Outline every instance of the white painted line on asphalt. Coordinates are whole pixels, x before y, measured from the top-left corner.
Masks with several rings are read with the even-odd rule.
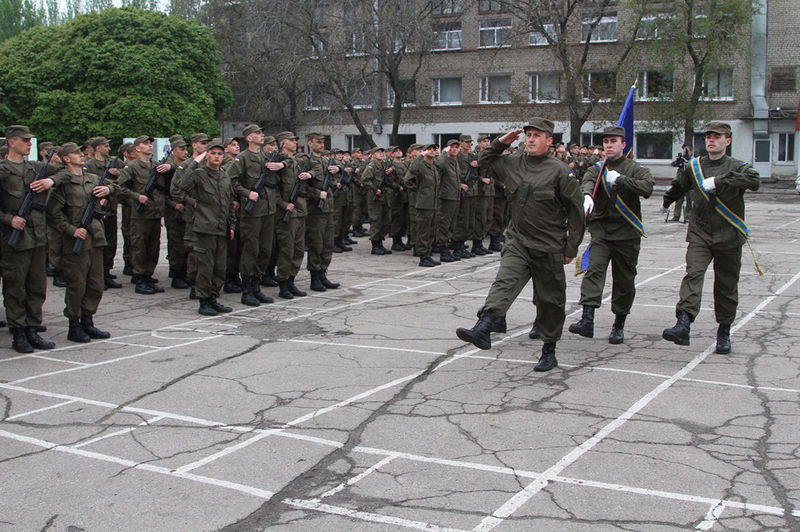
[[[651,402],[676,382],[684,377],[707,358],[710,353],[716,348],[714,343],[688,363],[684,367],[640,399],[619,416],[606,425],[593,436],[582,443],[541,474],[537,479],[512,497],[491,514],[483,519],[479,525],[474,528],[476,532],[486,532],[495,528],[512,515],[545,487],[552,478],[571,465],[647,406]],[[744,326],[766,306],[800,278],[800,271],[793,278],[776,291],[776,293],[766,298],[741,320],[731,328],[731,334]]]
[[[703,521],[694,528],[697,530],[706,531],[711,529],[717,522],[719,518],[725,509],[725,502],[721,500],[710,508]]]
[[[77,449],[94,444],[100,441],[121,435],[127,434],[135,430],[139,427],[148,426],[165,418],[165,416],[158,416],[142,422],[136,427],[130,427],[94,438],[81,443],[69,446],[71,449]]]
[[[758,252],[760,254],[766,254],[787,255],[800,255],[800,252],[782,251],[772,251],[759,249]],[[672,250],[673,252],[675,248],[670,247],[652,246],[648,246],[647,249]]]
[[[435,295],[451,297],[475,297],[484,298],[489,294],[461,293],[442,292],[432,291],[416,291],[417,294],[431,295]],[[390,289],[376,287],[372,287],[368,290],[381,291],[393,291]]]
[[[800,218],[797,218],[790,221],[780,225],[774,228],[776,229],[773,230],[779,230],[790,225],[792,225],[799,221],[800,221]]]
[[[157,346],[148,345],[142,344],[138,344],[125,342],[115,341],[108,341],[108,343],[117,345],[133,347],[145,348],[147,349],[157,347]]]
[[[81,366],[89,365],[89,363],[74,361],[66,359],[60,359],[43,355],[37,354],[33,354],[35,355],[30,355],[30,358],[45,360],[55,362],[65,363],[74,365]]]
[[[10,421],[31,415],[42,412],[57,408],[78,402],[78,401],[72,399],[70,400],[64,401],[56,404],[41,408],[25,412],[11,416],[0,421]]]
[[[422,350],[370,345],[319,341],[290,339],[281,339],[280,342],[310,344],[316,345],[349,347],[353,348],[377,350],[388,351],[393,351],[424,354],[437,355],[439,356],[447,354],[444,352],[438,352]]]
[[[322,499],[332,496],[355,484],[370,474],[378,470],[392,461],[397,457],[394,455],[390,455],[385,457],[359,474],[352,477],[346,481],[320,495],[318,499],[312,499],[312,502],[318,502]]]

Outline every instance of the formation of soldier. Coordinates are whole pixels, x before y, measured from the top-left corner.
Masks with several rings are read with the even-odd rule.
[[[55,346],[40,336],[48,263],[65,288],[65,315],[69,323],[68,339],[79,343],[111,336],[93,325],[104,289],[122,288],[114,274],[119,208],[124,268],[139,295],[165,292],[154,275],[160,252],[162,219],[166,229],[170,285],[199,301],[198,313],[211,316],[233,311],[219,301],[220,293],[240,293],[243,305],[256,306],[274,301],[261,287],[277,287],[281,299],[307,296],[295,282],[305,256],[311,290],[321,292],[341,286],[327,278],[334,254],[352,251],[355,237],[369,236],[373,256],[413,250],[423,268],[503,250],[499,272],[473,329],[457,329],[458,337],[483,349],[491,348],[490,332],[506,332],[505,313],[529,280],[533,281],[536,316],[529,337],[544,341],[537,372],[556,368],[555,347],[565,323],[566,285],[564,266],[576,257],[587,226],[592,238],[588,268],[581,287],[582,318],[568,330],[585,338],[594,336],[594,310],[600,305],[608,264],[612,267],[611,311],[616,315],[608,342],[622,344],[624,324],[634,302],[636,268],[643,231],[640,200],[653,194],[653,179],[648,169],[625,156],[624,127],[604,129],[602,153],[583,153],[576,146],[568,159],[553,149],[553,122],[538,118],[494,140],[461,135],[442,148],[435,144],[412,144],[404,155],[399,147],[326,151],[322,133],[307,134],[307,152],[299,150],[299,137],[288,131],[268,137],[259,125],[246,125],[239,140],[211,139],[201,132],[188,139],[173,135],[166,156],[153,162],[153,137],[139,136],[111,157],[108,138],[92,137],[81,147],[71,141],[59,147],[40,143],[42,163],[29,161],[32,135],[26,126],[8,126],[0,170],[3,296],[13,348],[22,354]],[[663,202],[665,207],[687,194],[693,199],[688,233],[687,272],[680,290],[676,326],[663,332],[664,339],[688,346],[689,327],[699,312],[704,271],[714,261],[718,353],[730,352],[730,327],[736,312],[741,250],[745,237],[743,192],[758,187],[758,176],[750,166],[725,155],[731,128],[720,122],[706,126],[707,155],[682,166]],[[517,152],[511,146],[522,133],[526,137]]]

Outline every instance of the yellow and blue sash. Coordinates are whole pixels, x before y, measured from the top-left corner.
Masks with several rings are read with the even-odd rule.
[[[632,227],[638,231],[641,236],[646,236],[644,231],[643,222],[635,212],[616,194],[612,195],[612,188],[607,179],[608,169],[600,162],[595,163],[600,169],[601,174],[600,176],[603,188],[609,198],[613,198],[615,207],[619,211],[622,216]]]
[[[720,215],[746,238],[750,239],[750,232],[744,220],[741,218],[730,209],[718,198],[716,194],[712,196],[703,186],[704,177],[699,158],[695,157],[689,161],[692,174],[698,189],[705,199],[713,204],[714,208]]]

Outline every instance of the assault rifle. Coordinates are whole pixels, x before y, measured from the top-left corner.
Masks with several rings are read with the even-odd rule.
[[[171,153],[171,146],[167,146],[165,150],[162,158],[157,162],[153,168],[143,191],[143,195],[147,196],[151,200],[153,200],[153,193],[156,188],[163,188],[158,183],[158,178],[160,174],[156,171],[157,167],[165,163]],[[146,204],[139,203],[136,208],[136,213],[142,213],[146,208]]]
[[[352,170],[348,171],[345,169],[343,172],[343,176],[340,180],[341,187],[336,189],[334,192],[334,196],[338,195],[342,192],[348,187],[353,184],[354,177],[353,176]]]
[[[98,209],[98,199],[91,192],[77,227],[89,230],[92,220],[95,219],[103,220],[108,213]],[[115,158],[107,162],[103,175],[99,177],[95,187],[102,186],[110,174],[109,170],[115,167],[121,155],[121,150]],[[72,249],[72,253],[77,254],[81,252],[83,240],[76,237]]]
[[[269,181],[268,178],[271,172],[265,165],[262,168],[258,178],[251,191],[251,192],[255,192],[260,196],[265,187],[273,189],[278,188],[277,184]],[[250,215],[255,207],[256,202],[248,198],[243,209],[246,214]],[[280,152],[280,149],[275,149],[270,155],[268,162],[276,162],[276,159]]]
[[[300,194],[300,190],[301,182],[299,176],[295,181],[289,197],[288,203],[294,204],[297,200]],[[287,210],[284,215],[282,219],[283,223],[288,223],[291,217],[293,211]],[[307,172],[310,167],[310,160],[303,168],[299,168],[298,174],[305,172]]]
[[[468,168],[465,174],[463,179],[463,183],[470,187],[474,181],[478,179],[478,174],[474,172],[474,170],[470,163],[478,159],[471,153],[468,158]],[[461,195],[464,196],[464,191],[461,189]]]
[[[380,165],[381,169],[382,175],[381,179],[376,187],[376,192],[373,197],[373,201],[377,201],[380,197],[382,195],[385,194],[385,190],[384,190],[388,176],[386,172],[387,168],[383,165]],[[381,190],[381,195],[378,194],[377,195],[377,190]]]
[[[35,202],[34,198],[37,193],[29,188],[17,212],[17,216],[24,219],[27,225],[30,221],[31,210],[34,209],[42,211],[46,209],[46,204]],[[37,181],[43,178],[46,170],[57,150],[53,149],[47,155],[45,163],[39,168],[34,177],[33,181]],[[9,247],[15,250],[24,231],[24,227],[22,230],[12,229],[8,242]]]
[[[332,184],[331,182],[333,178],[331,173],[327,167],[332,165],[333,159],[328,159],[326,165],[326,169],[323,181],[321,188],[322,191],[326,191],[331,188]],[[317,205],[318,210],[323,210],[327,200],[325,199],[320,199]]]

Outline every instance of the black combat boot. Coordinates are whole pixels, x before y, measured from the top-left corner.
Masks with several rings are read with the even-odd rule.
[[[60,271],[56,269],[53,278],[53,283],[52,281],[53,286],[58,287],[64,287],[68,286],[66,281],[63,277]]]
[[[677,321],[674,327],[662,331],[662,338],[666,340],[671,341],[678,345],[690,345],[690,330],[692,319],[691,315],[684,311],[678,310],[676,313]]]
[[[583,313],[581,319],[568,327],[569,332],[575,334],[588,338],[593,338],[594,322],[594,316],[595,308],[587,305],[583,305]]]
[[[194,300],[197,299],[196,292],[196,290],[194,286],[193,285],[190,289],[189,294],[189,298],[190,300]]]
[[[111,275],[110,270],[104,270],[104,284],[106,289],[118,289],[123,287],[119,282],[115,281],[115,276]]]
[[[406,248],[402,241],[401,237],[392,236],[392,242],[391,250],[401,252],[406,251]]]
[[[80,321],[81,325],[88,336],[92,339],[107,339],[111,337],[111,333],[96,328],[93,322],[93,317],[89,316],[83,316]]]
[[[149,285],[154,291],[154,293],[162,293],[166,290],[158,284],[158,279],[154,278],[151,276],[147,276],[147,282]]]
[[[199,304],[198,313],[202,315],[211,316],[216,316],[219,314],[211,304],[211,298],[201,297],[203,298],[199,298]]]
[[[435,260],[429,255],[421,258],[419,262],[419,266],[424,267],[433,267],[437,266],[441,264],[440,262]]]
[[[450,251],[450,250],[446,248],[442,248],[442,250],[440,254],[440,262],[444,263],[449,262],[454,262],[460,260],[460,259],[455,257]]]
[[[465,248],[464,244],[459,242],[455,242],[453,246],[452,256],[457,260],[468,258],[468,256],[465,252]]]
[[[371,254],[374,255],[382,255],[386,254],[386,250],[382,247],[382,244],[378,241],[372,241],[372,247]]]
[[[123,268],[123,275],[126,275],[130,276],[134,275],[132,265],[128,264],[125,264]]]
[[[384,254],[392,254],[392,252],[390,249],[386,249],[383,244],[383,239],[381,239],[378,243],[379,248],[383,251]]]
[[[481,241],[476,239],[473,239],[472,244],[472,248],[471,252],[476,255],[481,256],[486,255],[486,253],[483,248],[482,245]]]
[[[341,238],[343,244],[350,245],[357,245],[358,243],[357,241],[353,239],[347,234],[345,234],[345,236]]]
[[[295,276],[290,276],[288,280],[288,284],[290,292],[295,296],[300,297],[307,296],[307,293],[299,289],[295,284]]]
[[[325,288],[330,289],[338,289],[341,285],[338,283],[330,281],[327,277],[327,270],[321,270],[319,273],[321,282]]]
[[[543,344],[542,353],[538,362],[534,367],[534,371],[541,372],[548,371],[558,366],[558,364],[555,353],[556,342],[548,342]]]
[[[331,251],[334,253],[341,253],[344,251],[343,250],[341,246],[341,240],[338,238],[334,238],[334,244]]]
[[[30,343],[24,330],[20,327],[10,328],[10,331],[13,337],[12,344],[12,348],[19,353],[30,353],[34,352],[34,348]]]
[[[147,282],[147,277],[140,275],[133,275],[131,281],[133,283],[135,283],[135,293],[147,295],[151,295],[156,293],[155,288],[151,284]]]
[[[86,343],[90,342],[91,338],[86,332],[82,326],[79,320],[70,320],[69,323],[68,334],[67,338],[71,341],[79,343]]]
[[[540,338],[540,334],[538,322],[538,319],[535,319],[533,323],[532,327],[528,335],[530,339],[538,339]]]
[[[270,296],[268,296],[262,292],[258,281],[258,277],[253,277],[252,284],[253,294],[257,300],[261,303],[273,303],[274,299]]]
[[[213,296],[209,298],[209,303],[212,308],[219,313],[227,313],[232,312],[233,309],[230,307],[222,304],[218,302],[216,297]]]
[[[488,250],[498,252],[502,250],[502,247],[499,236],[495,235],[490,235],[490,244],[488,248]]]
[[[289,283],[288,279],[283,281],[278,281],[279,287],[279,292],[278,297],[285,299],[293,299],[294,297],[289,287]]]
[[[27,326],[24,330],[27,338],[31,346],[36,349],[47,350],[53,349],[55,347],[55,343],[50,341],[45,340],[39,336],[35,327],[31,326]]]
[[[716,346],[716,350],[715,350],[717,354],[729,354],[731,350],[730,330],[731,326],[730,324],[719,324],[717,333]]]
[[[223,291],[226,293],[241,293],[242,289],[240,276],[237,274],[232,274],[227,276],[226,280],[223,286]]]
[[[495,318],[494,319],[492,327],[491,332],[502,333],[507,333],[507,325],[506,318],[504,315],[503,317]]]
[[[487,350],[491,348],[491,340],[490,336],[495,320],[489,313],[484,313],[472,329],[462,328],[456,330],[457,337],[463,341],[471,343],[480,349]]]
[[[472,253],[466,245],[464,241],[462,241],[457,244],[459,245],[464,258],[473,258],[478,255],[474,253]]]
[[[320,271],[310,271],[311,280],[310,287],[311,291],[322,292],[326,292],[326,287],[322,283],[320,276]]]
[[[623,343],[624,339],[624,331],[623,331],[627,315],[621,314],[616,314],[614,323],[610,334],[608,340],[610,344],[619,344]]]
[[[176,271],[174,276],[172,278],[171,287],[177,289],[189,289],[190,285],[186,279],[186,275],[187,275],[185,271]]]
[[[255,307],[260,306],[260,302],[255,295],[255,283],[257,282],[257,278],[253,276],[242,276],[242,288],[241,303],[245,305]]]
[[[343,252],[349,252],[353,251],[353,248],[348,245],[348,241],[347,243],[344,238],[339,238],[339,244],[338,244],[340,248]]]

